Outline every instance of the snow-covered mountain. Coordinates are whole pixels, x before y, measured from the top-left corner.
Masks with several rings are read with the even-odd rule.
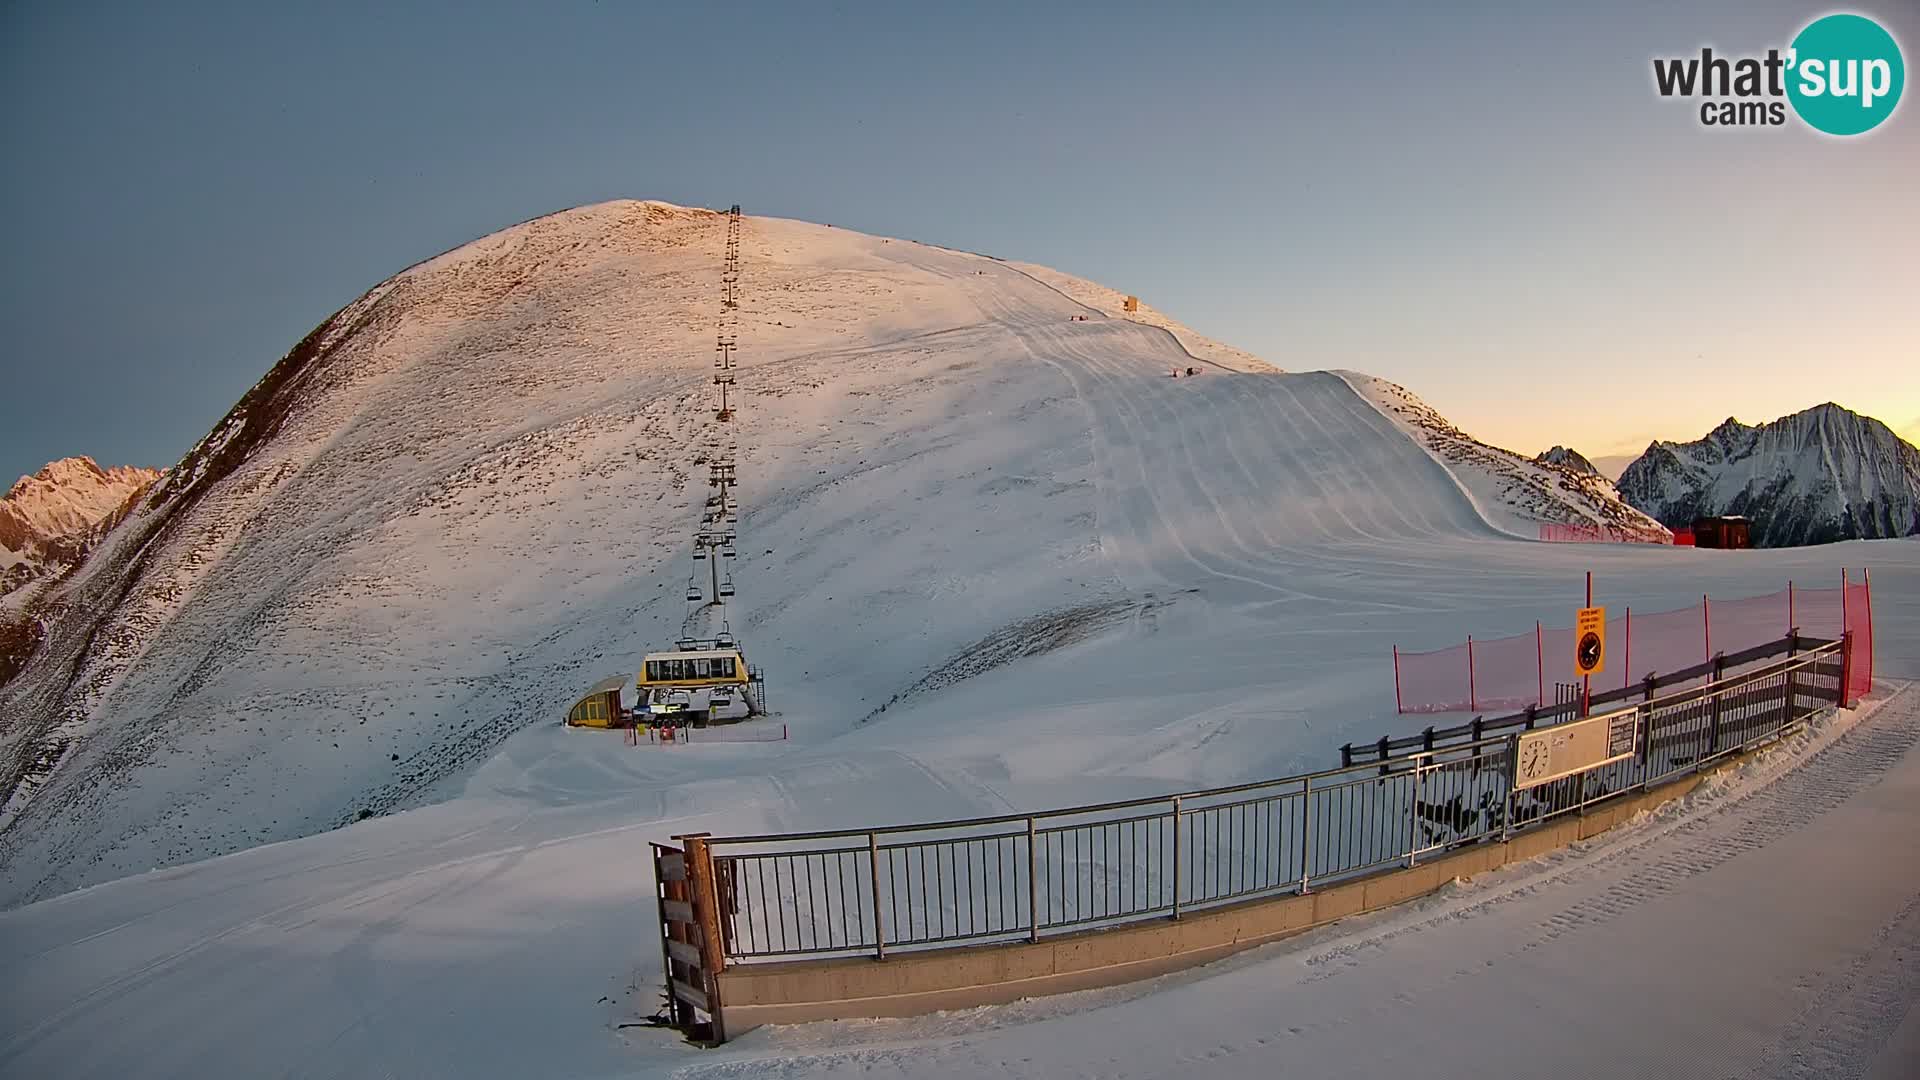
[[[1396,717],[1392,655],[1494,634],[1475,670],[1538,672],[1536,621],[1569,619],[1593,570],[1597,601],[1655,611],[1808,582],[1858,554],[1821,548],[1716,560],[1673,547],[1516,542],[1526,505],[1501,502],[1499,456],[1450,460],[1338,374],[1264,372],[1185,331],[1109,315],[1097,289],[963,253],[765,217],[742,222],[736,419],[723,429],[709,411],[727,219],[705,211],[623,201],[519,225],[398,274],[297,344],[75,570],[45,590],[48,640],[0,693],[0,760],[9,771],[0,864],[0,1075],[260,1076],[315,1069],[335,1075],[665,1076],[703,1067],[824,1075],[940,1055],[957,1075],[981,1071],[951,1014],[922,1027],[763,1031],[716,1057],[633,1023],[659,1007],[659,944],[635,929],[655,888],[646,845],[698,830],[727,835],[1016,813],[1241,782],[1332,765],[1340,743],[1410,733],[1432,717]],[[625,745],[621,733],[560,728],[573,697],[676,633],[711,441],[736,443],[743,500],[731,624],[768,678],[775,741]],[[1228,1019],[1135,1072],[1157,1076],[1274,1018],[1214,1004],[1261,999],[1305,969],[1296,955],[1158,988],[1123,1020],[1174,1010]],[[1872,556],[1882,658],[1914,656],[1920,544],[1878,545]],[[1375,964],[1338,994],[1329,1016],[1363,1011],[1411,969],[1439,1002],[1485,936],[1422,961]],[[1517,941],[1566,904],[1608,903],[1615,861],[1593,859],[1494,929]],[[963,1015],[967,1030],[1056,1031],[1018,1006]],[[1362,939],[1410,937],[1369,919],[1355,937],[1311,939],[1320,956],[1377,952]],[[1329,1021],[1313,1061],[1344,1061],[1354,1042]],[[1848,924],[1872,929],[1894,916],[1854,905]],[[1777,881],[1785,847],[1745,876]],[[1680,921],[1727,892],[1710,879]],[[1588,970],[1612,939],[1558,965]],[[1454,906],[1488,908],[1480,879]],[[1874,779],[1846,757],[1825,772]]]
[[[581,690],[679,636],[704,464],[720,444],[738,446],[742,539],[729,615],[798,744],[846,743],[769,789],[764,767],[692,781],[668,766],[645,792],[683,814],[725,806],[779,828],[881,812],[827,792],[913,790],[913,803],[888,812],[962,816],[989,807],[1275,774],[1303,763],[1301,747],[1237,715],[1288,716],[1327,700],[1344,723],[1373,728],[1352,696],[1414,612],[1512,605],[1531,627],[1542,579],[1564,584],[1563,554],[1511,541],[1541,521],[1643,522],[1603,484],[1472,441],[1399,388],[1355,374],[1285,373],[1151,312],[1116,312],[1112,291],[1032,266],[800,222],[745,218],[737,329],[741,409],[726,425],[710,410],[726,216],[653,202],[614,202],[536,218],[417,265],[376,286],[298,342],[41,603],[46,638],[0,696],[0,906],[139,871],[307,834],[452,796],[518,731],[555,721]],[[912,755],[859,738],[872,728],[933,721],[945,709],[962,758],[932,785]],[[1002,704],[949,705],[1008,665],[1035,665],[1052,651],[1081,656],[1071,676],[1018,686]],[[1088,649],[1117,650],[1098,686],[1136,685],[1093,711],[1081,707]],[[1205,709],[1205,753],[1168,709]],[[513,781],[563,802],[588,795]],[[1225,694],[1218,686],[1251,674],[1260,686]],[[1314,762],[1335,730],[1313,732]]]
[[[1463,432],[1405,388],[1381,378],[1354,372],[1340,373],[1356,388],[1447,467],[1488,521],[1517,536],[1535,537],[1538,523],[1594,525],[1646,537],[1653,542],[1665,542],[1671,534],[1656,521],[1624,502],[1612,484],[1580,458],[1584,469],[1564,461],[1549,460],[1550,453],[1533,459],[1487,444]]]
[[[1603,476],[1599,469],[1585,457],[1576,451],[1560,445],[1555,446],[1535,457],[1535,461],[1544,464],[1562,466],[1581,473]]]
[[[42,626],[38,600],[47,587],[77,565],[162,474],[159,470],[127,466],[104,469],[85,456],[54,461],[35,473],[21,478],[0,501],[0,685],[17,673],[38,642]]]
[[[1684,526],[1700,515],[1744,515],[1752,520],[1752,542],[1763,547],[1811,544],[1847,539],[1897,537],[1920,533],[1920,451],[1876,420],[1829,402],[1760,426],[1747,426],[1731,418],[1691,444],[1655,441],[1622,475],[1618,487],[1628,501],[1670,526]]]
[[[160,477],[160,470],[129,466],[102,468],[89,457],[81,456],[54,461],[35,473],[20,478],[0,501],[0,597],[33,579],[62,573],[77,556],[81,544],[101,523],[124,512],[129,502]]]

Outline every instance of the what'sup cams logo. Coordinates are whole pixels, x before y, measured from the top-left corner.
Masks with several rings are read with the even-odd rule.
[[[1856,136],[1878,127],[1895,111],[1904,87],[1904,65],[1900,48],[1890,33],[1870,18],[1855,14],[1831,14],[1815,20],[1799,31],[1786,50],[1769,49],[1764,57],[1723,57],[1704,47],[1698,56],[1653,59],[1654,85],[1662,98],[1700,98],[1699,122],[1710,127],[1785,125],[1789,109],[1813,129],[1834,136]]]

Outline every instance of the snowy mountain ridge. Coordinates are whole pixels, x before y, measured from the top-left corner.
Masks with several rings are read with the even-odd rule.
[[[52,462],[35,473],[21,478],[0,501],[0,686],[16,674],[39,643],[45,617],[40,600],[50,586],[83,562],[106,534],[126,516],[163,473],[159,470],[128,466],[103,469],[89,457],[75,457]]]
[[[90,457],[80,456],[53,461],[35,473],[21,477],[0,501],[0,596],[11,591],[30,578],[57,571],[47,564],[53,547],[78,538],[115,513],[163,474],[160,470],[130,466],[102,468]],[[15,576],[15,569],[37,563],[32,571]]]
[[[1920,533],[1920,450],[1893,433],[1883,422],[1827,402],[1763,425],[1748,426],[1730,417],[1700,439],[1689,443],[1656,441],[1622,473],[1618,489],[1629,502],[1671,526],[1682,527],[1701,515],[1741,515],[1750,518],[1753,542],[1760,547],[1812,544],[1849,539],[1897,537]]]
[[[1534,460],[1480,441],[1451,424],[1441,414],[1400,385],[1368,374],[1342,371],[1340,375],[1451,471],[1487,520],[1512,535],[1534,538],[1540,523],[1594,524],[1645,536],[1662,543],[1670,534],[1660,523],[1626,503],[1612,484],[1581,458],[1585,468],[1544,455]]]

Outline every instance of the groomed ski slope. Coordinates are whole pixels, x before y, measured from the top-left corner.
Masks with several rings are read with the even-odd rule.
[[[1392,915],[1146,988],[930,1020],[763,1031],[712,1055],[628,1023],[657,1009],[659,971],[645,843],[675,835],[885,824],[1152,794],[1329,765],[1339,744],[1429,722],[1393,716],[1389,647],[1425,648],[1569,617],[1589,568],[1603,602],[1653,608],[1836,579],[1839,565],[1873,565],[1883,675],[1918,676],[1920,542],[1739,554],[1524,543],[1489,527],[1444,468],[1332,373],[1166,375],[1192,362],[1169,331],[1101,315],[1017,269],[959,253],[750,217],[743,385],[742,633],[794,738],[784,743],[625,748],[620,735],[536,724],[489,743],[475,734],[507,720],[556,719],[573,694],[673,632],[695,493],[635,498],[662,466],[633,467],[636,427],[597,431],[603,410],[640,411],[630,356],[583,349],[560,358],[597,397],[464,395],[428,472],[489,463],[505,482],[452,491],[453,510],[387,514],[381,499],[418,506],[416,467],[353,474],[362,434],[421,420],[418,402],[379,396],[332,402],[335,432],[317,460],[361,494],[355,529],[307,523],[340,507],[274,506],[329,541],[320,559],[242,538],[189,624],[210,634],[243,571],[272,582],[276,603],[226,627],[224,662],[190,688],[167,680],[167,658],[199,655],[193,642],[157,640],[118,703],[149,710],[174,766],[131,770],[111,797],[54,799],[9,854],[10,883],[94,886],[0,913],[0,1075],[559,1077],[885,1074],[1162,1075],[1381,1074],[1384,1063],[1421,1061],[1450,1032],[1430,1076],[1485,1071],[1488,1033],[1465,1016],[1590,1015],[1594,1076],[1641,1011],[1614,1022],[1623,987],[1567,974],[1636,963],[1670,968],[1678,938],[1548,931],[1561,907],[1608,905],[1619,863],[1477,884],[1392,936]],[[468,737],[487,759],[410,790],[407,812],[149,873],[179,839],[307,815],[306,831],[367,796],[369,769],[340,766],[332,709],[348,699],[415,744],[406,762]],[[1816,826],[1854,886],[1875,848],[1845,845],[1865,799],[1905,830],[1915,802],[1861,774],[1861,783],[1744,850],[1750,863]],[[1836,887],[1830,900],[1857,913],[1830,937],[1795,939],[1826,978],[1889,925],[1881,893]],[[1725,912],[1719,871],[1647,886],[1639,917],[1710,924]],[[523,462],[460,450],[462,433],[514,416],[557,425],[571,425]],[[1731,970],[1699,1022],[1776,1020],[1780,996],[1740,1013],[1743,987],[1802,969]],[[568,334],[592,342],[618,327],[605,280],[631,271],[615,262],[580,290],[598,303],[567,308]],[[423,396],[480,359],[436,325],[438,369],[387,374]],[[704,380],[711,332],[687,317],[682,369],[644,375],[691,398]],[[244,690],[252,728],[206,724],[178,737],[167,720]],[[1911,692],[1860,731],[1911,725]],[[378,570],[382,608],[337,594]],[[528,376],[507,357],[483,353],[502,384]],[[705,284],[688,258],[685,311]]]

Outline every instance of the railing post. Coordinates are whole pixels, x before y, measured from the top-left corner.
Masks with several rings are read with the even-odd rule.
[[[1515,796],[1518,774],[1518,749],[1519,735],[1507,735],[1508,778],[1503,803],[1503,814],[1501,840],[1505,842],[1510,839],[1514,828]]]
[[[1037,853],[1036,848],[1037,834],[1035,820],[1032,816],[1027,817],[1029,906],[1031,926],[1029,940],[1035,942],[1039,939],[1040,920],[1037,905]]]
[[[1785,697],[1784,701],[1785,711],[1781,727],[1782,731],[1793,724],[1795,716],[1795,668],[1789,667],[1785,672]]]
[[[1175,920],[1179,920],[1181,913],[1181,873],[1182,857],[1181,820],[1182,815],[1181,796],[1174,796],[1172,800],[1173,806],[1172,826],[1173,830],[1173,906],[1172,915]]]
[[[1711,662],[1710,724],[1707,754],[1696,762],[1718,752],[1721,729],[1723,697],[1722,690],[1720,685],[1724,679],[1724,653],[1714,655]]]
[[[1309,874],[1312,831],[1312,796],[1311,775],[1303,779],[1301,868],[1299,893],[1303,895],[1309,891]]]
[[[1421,756],[1416,755],[1413,760],[1412,777],[1410,788],[1410,799],[1408,857],[1408,865],[1411,869],[1416,865],[1419,842],[1419,798],[1422,774],[1421,763]]]
[[[876,959],[884,960],[886,955],[884,941],[884,926],[882,921],[880,896],[878,886],[878,860],[877,837],[873,831],[867,833],[869,844],[871,905],[873,914],[876,938]]]
[[[1841,651],[1842,661],[1840,679],[1837,699],[1839,707],[1849,709],[1853,708],[1849,698],[1853,660],[1853,646],[1854,637],[1851,629],[1845,629],[1843,622],[1842,645]]]
[[[1636,740],[1634,764],[1640,776],[1639,788],[1644,792],[1648,788],[1651,759],[1652,725],[1653,717],[1651,708],[1636,708]]]

